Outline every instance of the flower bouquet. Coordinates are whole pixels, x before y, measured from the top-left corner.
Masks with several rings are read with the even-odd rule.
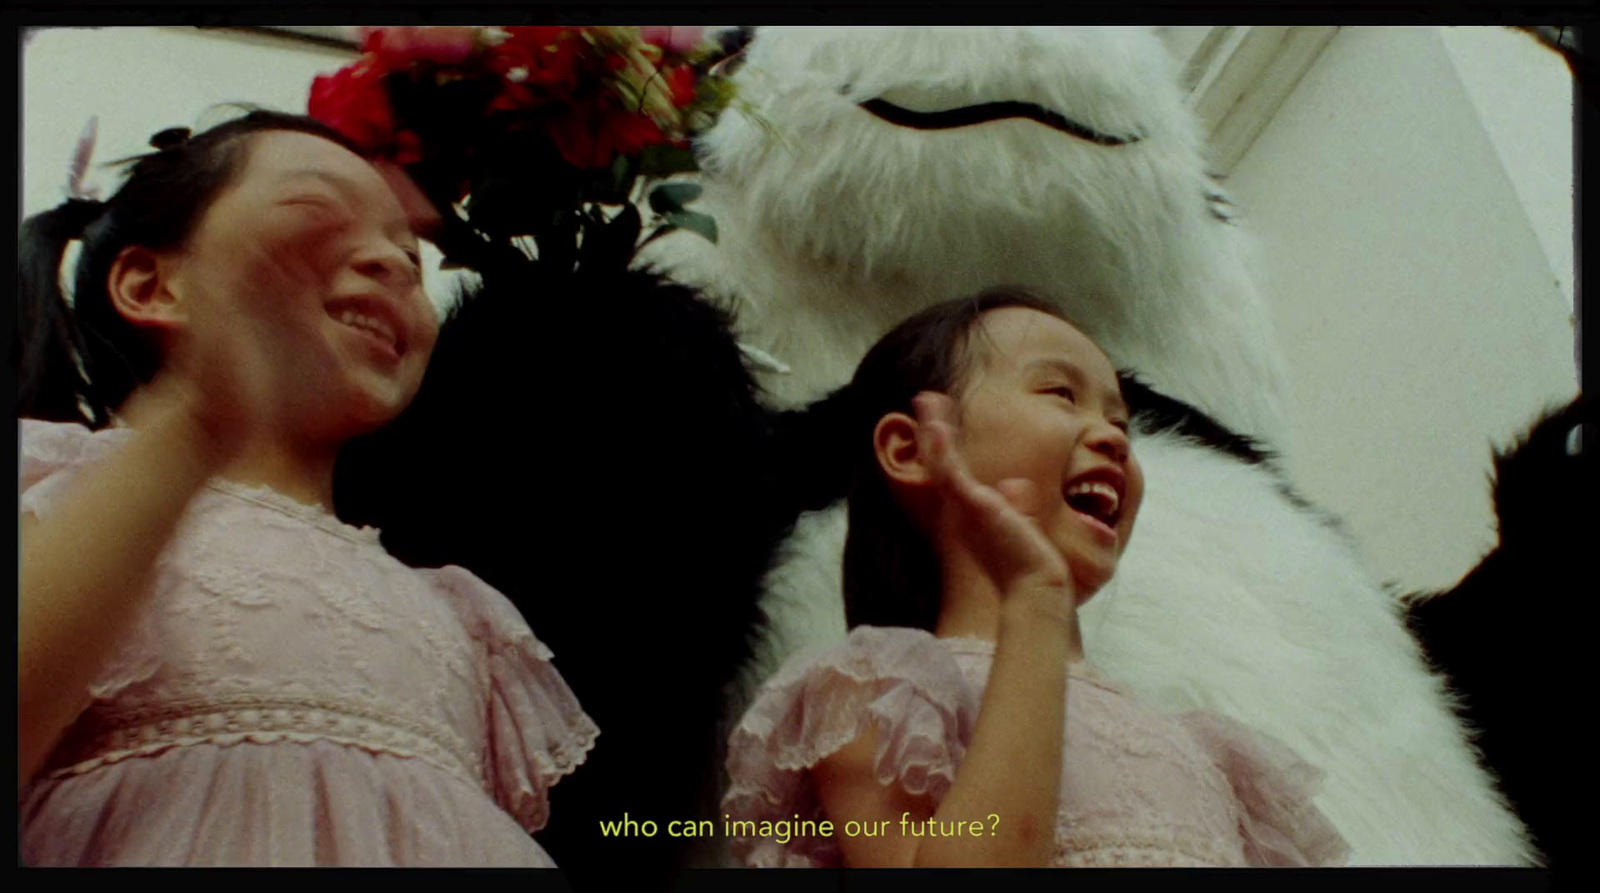
[[[715,221],[684,207],[700,194],[697,184],[662,181],[698,169],[689,139],[709,127],[734,96],[731,84],[716,71],[722,50],[697,27],[402,27],[365,29],[359,60],[312,83],[309,114],[334,127],[375,158],[402,167],[442,218],[433,236],[450,266],[470,267],[485,275],[508,264],[534,262],[548,273],[625,268],[637,246],[645,223],[635,202],[647,194],[656,234],[682,227],[716,241]]]

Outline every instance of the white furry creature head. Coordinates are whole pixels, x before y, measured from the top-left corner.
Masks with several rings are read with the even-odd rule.
[[[1171,178],[1165,169],[1191,167],[1199,151],[1161,48],[1152,36],[1134,29],[918,28],[771,28],[756,35],[739,78],[742,96],[761,120],[730,114],[704,142],[708,168],[718,180],[744,193],[754,224],[785,237],[792,250],[869,275],[915,274],[933,257],[944,272],[964,261],[980,265],[970,286],[992,284],[988,271],[1010,272],[1028,246],[1011,244],[1019,224],[1100,241],[1083,249],[1118,253],[1136,248],[1142,217],[1204,213],[1200,178]],[[1103,134],[1139,141],[1115,147],[1096,143],[1021,117],[937,130],[898,126],[866,112],[859,104],[880,99],[914,112],[944,111],[992,102],[1032,102]]]
[[[1271,438],[1282,434],[1276,402],[1282,368],[1269,320],[1240,259],[1236,230],[1212,214],[1199,130],[1184,104],[1170,58],[1154,32],[1141,28],[999,27],[759,28],[735,79],[750,112],[730,111],[702,141],[707,192],[700,208],[718,217],[724,245],[713,248],[664,239],[644,258],[676,276],[739,297],[742,325],[757,347],[769,349],[815,387],[778,386],[798,400],[839,383],[871,341],[922,306],[997,285],[1019,285],[1050,296],[1120,364],[1136,367],[1164,389],[1207,408],[1234,427]],[[807,328],[837,329],[843,320],[858,335],[849,352],[806,341]]]

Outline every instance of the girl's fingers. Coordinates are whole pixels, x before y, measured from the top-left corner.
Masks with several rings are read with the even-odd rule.
[[[924,450],[935,482],[946,489],[968,516],[968,524],[980,542],[988,543],[982,549],[999,562],[992,571],[1004,580],[1020,573],[1045,572],[1062,577],[1060,556],[1036,520],[1042,510],[1038,489],[1029,479],[1005,479],[992,486],[983,485],[970,471],[956,442],[956,414],[953,400],[942,394],[926,392],[916,397],[912,403],[917,414],[919,447]]]
[[[920,446],[925,448],[931,470],[941,483],[958,485],[960,489],[965,489],[967,484],[974,483],[955,444],[956,430],[956,416],[953,402],[948,396],[935,392],[922,392],[914,398],[913,405],[917,415]]]

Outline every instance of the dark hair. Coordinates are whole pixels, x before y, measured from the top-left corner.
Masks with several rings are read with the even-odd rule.
[[[185,130],[166,130],[152,141],[160,150],[116,163],[132,163],[124,183],[107,202],[75,198],[24,221],[18,239],[18,326],[12,343],[12,361],[18,371],[18,415],[60,421],[81,421],[96,429],[109,423],[112,411],[159,369],[160,357],[148,339],[112,306],[106,289],[111,266],[123,249],[132,245],[160,251],[182,245],[248,157],[245,137],[267,131],[294,131],[322,137],[360,154],[355,146],[333,129],[311,118],[256,109],[187,139]],[[60,291],[59,272],[66,246],[75,238],[81,241],[70,307]]]
[[[908,318],[877,342],[862,360],[851,382],[837,395],[848,408],[843,424],[847,443],[850,481],[848,493],[848,527],[843,560],[843,590],[848,627],[864,625],[913,627],[932,631],[938,619],[941,593],[940,567],[931,546],[894,498],[874,452],[872,432],[883,415],[893,412],[913,413],[912,399],[921,391],[936,391],[958,396],[975,353],[971,341],[975,323],[989,310],[1013,307],[1031,309],[1066,320],[1060,310],[1041,296],[1016,288],[1000,288],[934,305]]]

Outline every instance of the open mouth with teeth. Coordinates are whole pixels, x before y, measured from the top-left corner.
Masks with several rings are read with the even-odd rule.
[[[385,314],[375,311],[363,302],[357,301],[332,302],[327,309],[328,315],[342,324],[366,335],[397,357],[405,352],[405,341],[396,324]]]
[[[1079,480],[1068,487],[1064,494],[1067,505],[1075,511],[1110,528],[1114,529],[1120,516],[1122,498],[1118,489],[1106,480]]]

